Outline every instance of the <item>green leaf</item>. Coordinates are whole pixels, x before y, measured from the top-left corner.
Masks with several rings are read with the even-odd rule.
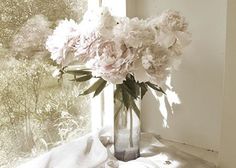
[[[140,87],[137,81],[135,81],[135,79],[133,75],[132,74],[128,74],[125,81],[124,80],[124,84],[127,86],[128,90],[127,90],[136,100],[140,94]]]
[[[143,81],[142,83],[138,83],[141,89],[141,99],[143,99],[143,98],[147,91],[148,91],[147,86]]]
[[[75,75],[81,75],[79,76],[83,75],[87,75],[92,74],[92,72],[88,70],[84,69],[85,70],[66,70],[63,72]]]
[[[132,90],[128,87],[126,83],[123,83],[123,90],[124,88],[127,92],[128,93],[135,99],[139,98],[138,97],[138,95],[135,89],[134,91],[132,88]]]
[[[163,94],[167,94],[162,90],[162,88],[156,85],[151,83],[152,82],[146,82],[147,85],[151,88],[155,90],[163,93]]]
[[[94,97],[101,93],[104,88],[106,87],[107,81],[103,80],[102,82],[98,87],[95,92],[93,97]]]
[[[104,80],[101,78],[98,80],[86,90],[81,94],[79,95],[86,95],[96,91],[100,86],[101,85],[104,83]]]
[[[93,74],[87,74],[81,77],[76,78],[78,77],[76,77],[70,81],[82,82],[90,80],[93,76],[91,75]]]
[[[141,113],[134,100],[135,99],[131,99],[131,103],[132,107],[136,114],[137,114],[138,118],[140,118],[140,115]]]

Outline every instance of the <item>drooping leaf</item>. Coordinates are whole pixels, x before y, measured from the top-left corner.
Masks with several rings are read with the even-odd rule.
[[[98,87],[95,92],[93,97],[94,97],[101,93],[104,88],[106,87],[107,81],[103,80],[102,82]]]
[[[80,76],[83,75],[88,75],[93,73],[87,69],[82,69],[84,70],[66,70],[63,72],[67,73]]]
[[[104,83],[104,80],[101,78],[100,77],[97,81],[86,90],[81,94],[79,95],[86,95],[96,91],[100,86],[100,85]]]
[[[92,75],[92,74],[87,74],[85,75],[77,78],[75,75],[75,78],[70,81],[83,82],[90,80],[93,76]]]
[[[161,87],[157,86],[158,85],[153,84],[150,82],[146,82],[147,85],[151,88],[159,92],[163,92],[161,93],[166,94]]]
[[[132,74],[128,74],[125,81],[124,80],[124,84],[130,89],[128,90],[132,96],[136,99],[137,99],[140,94],[140,87],[138,83],[135,79],[133,75]]]
[[[134,99],[137,99],[138,95],[136,91],[132,89],[132,90],[128,87],[126,83],[123,83],[123,89],[127,91],[126,92],[130,94]]]
[[[148,91],[147,86],[143,81],[142,83],[138,83],[139,87],[140,85],[141,91],[141,99],[143,99],[143,98],[147,91]]]

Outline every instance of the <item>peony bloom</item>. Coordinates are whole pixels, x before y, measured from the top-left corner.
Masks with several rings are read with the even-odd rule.
[[[89,60],[95,56],[93,50],[96,50],[97,45],[99,40],[102,39],[110,39],[114,38],[114,36],[112,32],[113,28],[116,24],[116,19],[111,14],[107,8],[100,8],[95,10],[86,12],[82,22],[79,25],[80,38],[75,44],[75,57],[80,60],[81,64]]]
[[[136,81],[143,82],[149,81],[157,84],[161,84],[169,74],[174,65],[179,59],[185,46],[190,42],[190,36],[187,30],[188,25],[184,17],[181,16],[180,13],[172,10],[165,11],[161,16],[151,19],[141,20],[137,18],[119,17],[113,17],[107,8],[101,8],[86,12],[80,24],[78,24],[71,20],[65,20],[61,22],[48,39],[46,44],[47,48],[51,53],[51,58],[63,67],[74,64],[84,65],[92,70],[92,76],[99,77],[114,84],[121,84],[125,80],[127,75],[130,74],[134,75]]]
[[[142,20],[140,20],[137,18],[131,18],[133,19],[125,18],[121,18],[117,21],[117,25],[116,25],[113,30],[114,38],[119,40],[122,39],[128,48],[129,47],[136,48],[136,49],[140,48],[144,46],[148,46],[154,44],[155,40],[155,35],[151,30],[150,28],[146,26],[146,21]]]
[[[170,72],[171,65],[170,56],[170,52],[164,48],[162,47],[160,47],[152,46],[148,48],[142,53],[144,54],[142,57],[142,64],[148,75],[150,81],[156,84],[161,84],[162,81],[164,81]]]
[[[149,21],[151,22],[149,24],[152,28],[153,26],[156,30],[156,42],[163,47],[168,48],[176,44],[177,43],[183,47],[189,44],[190,42],[190,34],[187,32],[188,24],[185,19],[179,12],[171,10],[166,10],[168,11],[163,12],[159,18],[155,18]]]
[[[166,10],[168,11],[164,11],[159,18],[160,22],[159,23],[159,27],[162,29],[167,29],[171,31],[180,31],[184,32],[187,31],[188,24],[183,16],[181,16],[180,12],[172,10]]]
[[[134,62],[134,55],[131,50],[126,47],[124,43],[120,42],[108,41],[101,39],[94,45],[98,47],[96,47],[91,54],[95,56],[88,61],[87,65],[93,70],[93,75],[96,76],[101,76],[102,78],[115,84],[122,83],[126,76],[129,72],[133,62]]]
[[[98,36],[102,36],[107,38],[112,36],[112,31],[113,27],[117,24],[116,18],[115,17],[111,15],[110,11],[105,7],[101,7],[103,8],[100,8],[92,10],[86,12],[83,18],[83,19],[79,25],[79,28],[82,35],[88,36],[92,33],[94,33],[98,35]]]
[[[82,64],[87,62],[89,59],[94,57],[94,55],[93,51],[96,47],[96,42],[102,38],[99,36],[94,32],[91,33],[86,35],[82,34],[80,35],[79,39],[75,40],[74,47],[74,51],[75,51],[74,55],[77,60]]]
[[[68,65],[73,59],[73,57],[70,53],[69,51],[73,48],[73,44],[79,36],[80,35],[78,30],[79,26],[75,21],[71,20],[65,20],[61,21],[54,31],[52,35],[48,37],[46,44],[46,48],[51,52],[51,59],[55,61],[59,64],[61,64],[64,66]]]

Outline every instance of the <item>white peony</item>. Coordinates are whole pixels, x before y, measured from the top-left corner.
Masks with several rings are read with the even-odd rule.
[[[46,48],[51,52],[51,59],[55,61],[59,64],[61,64],[64,66],[68,65],[73,59],[73,57],[67,55],[69,50],[72,49],[72,45],[71,42],[72,42],[74,38],[78,38],[79,34],[79,26],[75,21],[71,20],[65,20],[61,21],[54,31],[52,35],[48,37],[46,44]]]
[[[168,48],[172,46],[177,42],[181,45],[184,46],[188,45],[190,42],[190,33],[187,32],[188,23],[187,23],[185,19],[179,12],[171,10],[166,10],[168,11],[163,12],[160,17],[154,18],[150,20],[148,24],[156,33],[156,42],[163,47],[164,47]]]
[[[146,26],[146,21],[144,20],[140,20],[137,18],[131,18],[133,19],[125,18],[120,18],[117,23],[113,30],[114,38],[119,40],[122,39],[127,46],[130,47],[138,49],[139,48],[146,46],[152,45],[155,41],[155,35],[151,30],[150,28]]]
[[[100,76],[104,79],[113,83],[122,83],[126,76],[130,71],[132,64],[134,61],[134,55],[130,49],[126,47],[124,43],[120,42],[108,41],[102,39],[97,42],[96,46],[97,46],[95,50],[90,54],[95,55],[94,58],[90,59],[87,64],[93,71],[93,75],[96,76]]]
[[[135,18],[130,19],[127,17],[113,17],[107,8],[100,8],[98,9],[86,12],[80,24],[78,24],[71,20],[65,20],[61,22],[48,39],[46,44],[47,48],[51,53],[51,58],[63,67],[72,63],[81,64],[88,66],[92,71],[92,76],[100,77],[114,84],[121,84],[126,78],[127,74],[133,74],[136,80],[140,82],[145,82],[150,81],[156,84],[160,84],[164,81],[171,71],[171,70],[180,59],[184,48],[189,44],[190,35],[187,30],[188,25],[184,17],[181,16],[180,13],[172,10],[165,11],[161,16],[150,19],[142,20]]]
[[[99,8],[87,11],[84,16],[83,19],[79,25],[80,33],[86,36],[87,36],[92,33],[95,33],[99,35],[100,36],[106,37],[112,35],[112,31],[113,27],[117,24],[116,18],[115,17],[111,15],[110,11],[105,7],[101,7],[103,8]]]
[[[142,57],[142,64],[147,73],[150,80],[151,81],[156,84],[161,84],[161,82],[165,80],[169,73],[171,68],[171,61],[170,52],[164,48],[162,47],[161,47],[152,46],[148,48],[142,53],[144,54]]]

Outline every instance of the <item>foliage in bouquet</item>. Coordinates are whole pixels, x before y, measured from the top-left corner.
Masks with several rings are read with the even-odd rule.
[[[171,72],[176,63],[179,63],[184,48],[190,41],[190,33],[188,33],[188,25],[184,17],[182,17],[178,11],[168,10],[164,12],[158,17],[150,18],[143,20],[137,18],[119,17],[112,16],[107,8],[100,8],[97,10],[89,11],[84,15],[83,19],[79,24],[72,20],[65,20],[61,21],[47,41],[46,46],[51,53],[51,58],[60,65],[60,69],[53,73],[55,76],[60,77],[65,73],[70,73],[74,75],[74,81],[81,82],[87,81],[93,78],[97,81],[80,95],[94,93],[94,96],[98,95],[106,86],[108,82],[116,85],[115,98],[123,102],[127,108],[132,107],[137,113],[138,111],[134,101],[135,99],[143,97],[147,91],[149,87],[160,92],[164,92],[160,86],[162,83]],[[141,97],[139,96],[141,91]]]

